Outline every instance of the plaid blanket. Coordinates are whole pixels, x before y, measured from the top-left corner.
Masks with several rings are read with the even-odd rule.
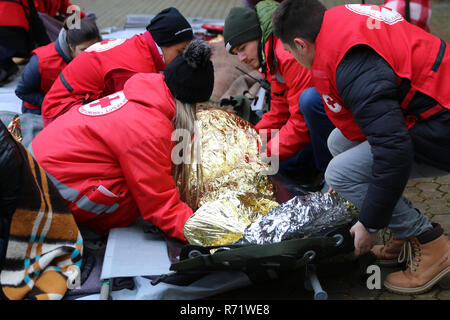
[[[12,216],[5,258],[0,275],[0,286],[4,297],[11,300],[32,299],[47,300],[61,299],[69,288],[79,287],[80,277],[81,259],[83,244],[80,232],[70,211],[54,185],[48,180],[44,171],[22,144],[12,140],[24,164],[20,173],[22,177],[22,184],[15,211]]]

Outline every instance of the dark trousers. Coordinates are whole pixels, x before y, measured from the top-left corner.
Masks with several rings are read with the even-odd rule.
[[[315,88],[309,88],[302,93],[299,99],[299,104],[300,110],[303,115],[311,137],[311,142],[296,154],[289,159],[280,163],[280,172],[286,174],[296,174],[302,176],[302,173],[308,174],[311,173],[325,172],[328,164],[332,157],[328,149],[327,142],[328,136],[335,127],[326,115],[322,99],[320,95]]]
[[[14,63],[12,59],[16,52],[16,50],[5,47],[0,45],[0,82],[5,80],[11,75],[17,72],[18,68],[16,64]]]
[[[5,69],[12,68],[10,67],[15,66],[14,62],[12,60],[16,52],[16,50],[0,45],[0,68]]]

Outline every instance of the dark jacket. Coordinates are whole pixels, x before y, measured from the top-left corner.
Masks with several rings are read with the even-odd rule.
[[[15,91],[16,96],[22,100],[34,106],[41,107],[43,101],[46,93],[42,91],[41,80],[41,75],[39,69],[39,59],[36,53],[30,59],[23,71],[20,78]],[[54,42],[56,50],[63,60],[67,63],[71,62],[71,58],[66,55],[61,47],[59,39]],[[22,102],[22,113],[28,113],[41,114],[41,109],[33,109],[27,108]]]
[[[387,62],[367,46],[357,46],[349,51],[342,60],[337,68],[336,81],[339,93],[343,101],[353,114],[355,121],[369,142],[374,159],[372,170],[373,174],[373,179],[369,186],[361,211],[360,221],[364,224],[364,220],[379,221],[379,226],[369,226],[383,228],[390,219],[394,207],[401,196],[409,178],[412,165],[414,161],[421,162],[450,172],[450,110],[445,110],[429,118],[418,123],[408,131],[404,119],[404,110],[399,106],[408,91],[409,81],[405,79],[399,79]],[[407,114],[419,114],[425,110],[436,105],[436,101],[418,91],[407,108]]]
[[[0,120],[0,203],[0,269],[6,243],[6,241],[9,231],[10,219],[16,208],[17,199],[19,196],[22,176],[21,173],[23,165],[23,161],[20,155],[17,143],[8,131],[5,125]]]

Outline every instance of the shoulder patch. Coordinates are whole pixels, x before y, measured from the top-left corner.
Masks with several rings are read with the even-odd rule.
[[[377,21],[383,22],[389,25],[392,25],[401,21],[404,20],[403,16],[399,13],[395,11],[390,8],[382,6],[365,4],[348,4],[344,6],[349,10],[357,14],[368,16],[368,17]]]
[[[116,93],[102,98],[85,105],[80,106],[78,110],[80,113],[89,116],[99,116],[108,114],[113,112],[119,109],[128,102],[122,90]]]
[[[112,39],[110,40],[106,40],[99,42],[95,43],[89,47],[84,51],[88,52],[103,52],[111,49],[125,42],[128,39]]]

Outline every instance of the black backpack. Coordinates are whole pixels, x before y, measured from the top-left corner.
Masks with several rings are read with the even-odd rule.
[[[19,197],[22,180],[22,171],[23,161],[19,149],[18,143],[9,132],[5,125],[0,120],[0,206],[0,271],[2,270],[7,247],[12,216],[16,209],[17,198]],[[4,298],[1,291],[0,289],[0,298]]]

